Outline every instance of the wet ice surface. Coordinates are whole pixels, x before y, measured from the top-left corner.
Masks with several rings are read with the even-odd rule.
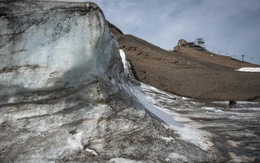
[[[68,161],[79,162],[118,162],[122,161],[135,162],[148,162],[150,161],[169,162],[181,160],[196,161],[214,160],[214,155],[210,152],[206,152],[190,142],[183,140],[181,136],[173,130],[166,128],[159,122],[147,114],[144,110],[126,103],[117,95],[103,96],[104,91],[100,90],[99,81],[94,81],[76,88],[68,88],[60,90],[45,92],[35,92],[23,93],[5,97],[0,99],[0,162],[46,162],[53,161],[64,162]],[[124,98],[126,96],[122,93],[120,97]]]
[[[162,93],[158,95],[161,97],[157,98],[157,97],[152,95],[151,92],[157,91],[162,92],[157,89],[153,87],[143,84],[141,84],[141,91],[138,90],[140,89],[131,89],[131,91],[132,95],[136,97],[139,102],[143,105],[145,110],[153,116],[162,122],[165,123],[165,127],[168,128],[172,129],[178,133],[182,139],[191,143],[199,147],[203,150],[207,150],[211,147],[211,143],[207,140],[208,134],[202,131],[197,130],[192,127],[193,126],[183,125],[182,117],[179,115],[167,109],[167,107],[159,104],[163,101],[158,100],[160,99],[165,100],[166,104],[166,105],[170,104],[167,100],[172,101],[176,101],[169,96],[169,99],[165,98]]]
[[[145,109],[149,110],[151,106],[163,113],[159,115],[152,115],[157,119],[162,118],[166,115],[172,118],[178,125],[174,124],[170,125],[165,121],[161,120],[157,122],[150,117],[148,117],[144,111],[130,105],[126,104],[117,97],[110,97],[110,101],[105,99],[99,89],[99,85],[97,81],[93,82],[79,88],[66,89],[54,92],[38,92],[12,96],[0,100],[0,139],[1,159],[21,161],[32,160],[37,162],[42,161],[44,162],[53,160],[81,162],[79,160],[91,161],[106,160],[112,162],[128,161],[129,162],[145,162],[158,159],[167,162],[178,161],[182,162],[187,161],[203,161],[211,160],[212,155],[203,155],[215,148],[221,151],[223,158],[220,160],[247,161],[252,161],[260,154],[259,151],[259,119],[260,107],[259,103],[242,102],[238,102],[236,108],[227,108],[228,101],[203,103],[190,99],[169,94],[147,85],[136,86],[134,91],[138,90],[141,100],[147,99]]]
[[[255,157],[259,157],[260,153],[260,103],[254,102],[238,101],[235,107],[231,108],[228,107],[228,101],[199,102],[192,99],[176,96],[162,91],[153,87],[143,84],[142,83],[142,88],[147,95],[147,98],[159,109],[173,116],[177,122],[181,123],[189,130],[185,130],[181,128],[173,128],[176,130],[182,135],[184,139],[193,143],[205,149],[207,140],[211,140],[214,147],[221,151],[223,156],[227,156],[234,161],[253,161]]]

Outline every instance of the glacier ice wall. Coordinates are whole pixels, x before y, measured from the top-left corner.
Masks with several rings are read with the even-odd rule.
[[[122,50],[120,55],[116,40],[109,31],[106,19],[98,6],[93,3],[88,3],[29,1],[0,1],[0,8],[0,136],[0,162],[49,162],[53,161],[64,162],[70,161],[75,162],[103,162],[125,159],[143,160],[145,162],[161,162],[165,160],[177,160],[181,159],[202,161],[215,155],[200,148],[195,144],[181,139],[175,131],[163,127],[160,121],[179,128],[185,127],[175,121],[173,117],[157,109],[145,96],[139,82],[134,79]],[[167,158],[173,154],[181,156],[176,158]],[[171,135],[179,140],[171,139]]]
[[[77,85],[83,82],[90,81],[95,77],[105,73],[111,63],[111,59],[119,53],[117,47],[115,39],[113,39],[110,33],[103,14],[97,5],[93,3],[86,3],[83,8],[81,3],[77,5],[66,3],[59,3],[59,9],[54,9],[58,6],[50,3],[45,5],[46,2],[39,2],[36,4],[32,2],[25,3],[26,8],[21,7],[18,1],[17,3],[7,4],[2,8],[8,7],[8,12],[13,14],[1,13],[2,16],[0,20],[1,27],[0,30],[1,39],[0,46],[0,85],[30,89],[50,89],[62,87],[69,85]]]

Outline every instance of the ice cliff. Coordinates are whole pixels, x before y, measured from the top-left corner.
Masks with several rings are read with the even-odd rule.
[[[1,30],[0,55],[1,65],[0,63],[1,74],[0,83],[2,85],[24,89],[37,90],[55,89],[70,85],[78,85],[83,82],[90,81],[94,78],[108,72],[113,59],[114,63],[118,54],[118,50],[116,47],[116,41],[112,37],[106,24],[106,21],[101,11],[95,4],[90,3],[82,4],[66,3],[34,2],[33,1],[26,3],[20,2],[12,3],[6,2],[1,5]]]
[[[195,129],[191,130],[181,123],[176,121],[173,116],[159,109],[151,102],[153,98],[145,96],[145,91],[149,93],[155,92],[155,97],[161,93],[166,99],[166,95],[144,86],[133,78],[123,51],[119,51],[116,40],[110,32],[107,21],[99,7],[93,3],[58,2],[36,1],[0,1],[0,8],[0,138],[0,162],[146,162],[164,162],[215,161],[218,154],[208,141],[210,135],[205,132],[199,132]]]
[[[192,159],[202,160],[202,158],[197,158],[197,154],[201,154],[207,157],[211,156],[191,143],[180,140],[185,144],[193,146],[195,152],[191,157],[186,158],[184,151],[185,147],[177,144],[181,141],[165,141],[161,136],[166,137],[176,135],[173,131],[164,128],[162,124],[150,116],[150,114],[156,117],[156,113],[152,111],[146,113],[143,109],[149,102],[142,97],[143,93],[137,88],[141,84],[133,79],[124,55],[120,55],[116,40],[110,33],[107,22],[100,8],[95,3],[77,3],[30,1],[1,1],[0,6],[0,112],[0,162],[44,162],[59,161],[90,162],[94,161],[103,162],[109,162],[132,159],[134,161],[164,160],[169,154],[183,152],[177,159]],[[167,118],[168,114],[161,114]]]

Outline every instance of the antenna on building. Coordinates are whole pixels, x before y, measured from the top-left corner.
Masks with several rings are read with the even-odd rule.
[[[244,60],[245,55],[243,53],[242,58],[242,63]]]
[[[195,38],[195,44],[200,46],[204,48],[205,48],[204,42],[205,44],[205,39],[203,38]]]

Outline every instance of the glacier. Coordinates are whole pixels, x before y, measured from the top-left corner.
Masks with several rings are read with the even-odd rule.
[[[107,21],[102,11],[95,3],[87,2],[15,1],[0,1],[0,9],[0,139],[0,162],[159,162],[185,162],[246,161],[253,161],[259,154],[259,134],[255,131],[259,129],[257,118],[260,114],[259,103],[238,103],[237,109],[226,110],[223,104],[213,102],[209,104],[186,98],[179,97],[162,91],[134,79],[129,62],[127,61],[123,50],[119,49],[115,38],[110,32]],[[256,143],[248,147],[244,144],[251,143],[242,137],[254,139]],[[247,113],[244,113],[244,108],[249,108]],[[223,121],[217,121],[222,117]],[[241,122],[246,122],[242,126]],[[246,135],[243,130],[247,131]]]
[[[1,44],[0,58],[1,62],[0,68],[7,73],[1,73],[0,83],[4,83],[11,87],[13,86],[20,87],[27,89],[54,89],[68,85],[76,85],[91,79],[99,74],[97,64],[103,65],[99,71],[106,71],[111,61],[112,55],[116,55],[115,46],[115,41],[109,33],[108,28],[105,24],[105,20],[102,13],[97,10],[98,6],[91,5],[82,7],[82,11],[69,14],[58,14],[65,13],[71,7],[76,7],[72,10],[77,10],[77,6],[62,5],[59,10],[53,10],[53,6],[44,5],[45,2],[34,4],[30,7],[37,7],[32,11],[23,11],[23,7],[19,8],[19,4],[12,6],[7,6],[17,12],[1,18],[1,35],[3,36]],[[91,12],[86,12],[89,10],[94,10]],[[86,14],[86,16],[81,16],[81,14]],[[19,17],[17,14],[21,14]]]

